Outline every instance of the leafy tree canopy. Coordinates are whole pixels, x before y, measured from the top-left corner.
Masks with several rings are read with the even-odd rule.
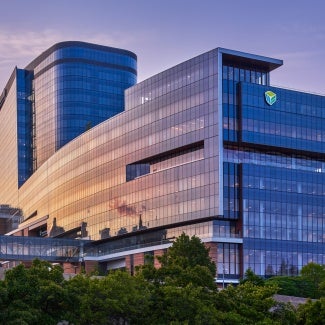
[[[306,265],[302,268],[300,273],[303,278],[312,283],[312,295],[308,297],[315,298],[319,298],[321,293],[320,292],[320,286],[321,282],[325,281],[325,269],[323,265],[321,265],[311,262]]]
[[[251,268],[248,268],[245,273],[244,279],[241,280],[240,283],[243,284],[247,282],[250,282],[255,285],[259,286],[263,286],[264,284],[264,280],[253,272]]]
[[[273,299],[273,295],[277,292],[277,287],[269,285],[265,286],[256,285],[250,281],[248,281],[237,286],[238,287],[229,286],[225,289],[219,292],[219,294],[215,296],[215,303],[216,309],[220,312],[219,316],[223,324],[235,325],[236,324],[268,324],[272,325],[295,324],[295,315],[294,310],[290,305],[278,303]]]
[[[0,296],[4,298],[2,301],[2,311],[0,315],[1,318],[0,323],[9,324],[54,324],[56,320],[61,317],[61,312],[66,302],[67,293],[61,286],[64,280],[63,275],[63,269],[59,266],[54,266],[47,262],[35,259],[30,268],[26,268],[23,263],[5,273],[5,278],[2,284],[2,291],[3,295]]]
[[[276,285],[279,289],[278,294],[291,296],[302,297],[308,298],[313,296],[314,292],[313,287],[313,283],[307,279],[300,276],[277,276],[269,279],[264,282],[268,285]]]
[[[183,233],[173,244],[164,255],[157,257],[162,267],[156,269],[151,264],[140,267],[140,274],[147,280],[155,282],[159,284],[172,285],[184,287],[190,284],[197,286],[206,287],[211,289],[215,289],[215,284],[216,266],[209,256],[209,251],[197,236],[190,237]]]
[[[152,263],[140,268],[135,277],[126,272],[116,271],[104,277],[92,277],[85,274],[80,274],[65,282],[61,267],[53,266],[46,262],[36,260],[30,268],[20,265],[7,272],[4,281],[0,281],[0,324],[35,324],[54,325],[65,319],[74,325],[139,324],[143,325],[150,324],[185,324],[189,325],[204,324],[219,325],[253,324],[263,325],[325,324],[325,298],[300,306],[296,312],[290,304],[278,303],[272,298],[278,287],[287,285],[292,288],[300,282],[290,283],[287,277],[281,277],[283,282],[274,283],[271,279],[264,282],[250,270],[246,271],[245,278],[237,287],[230,286],[219,292],[215,284],[215,267],[203,243],[196,237],[191,238],[183,234],[163,256],[159,258],[162,267],[155,269]],[[318,267],[313,268],[299,277],[292,277],[308,283],[316,275],[323,274]],[[323,276],[315,278],[321,280]]]
[[[206,266],[209,270],[214,277],[216,273],[216,265],[211,259],[209,255],[209,251],[201,241],[198,237],[194,236],[190,237],[183,232],[176,240],[165,255],[160,259],[162,266],[175,265],[182,267],[184,269],[191,267],[199,266]]]
[[[319,300],[312,302],[314,301],[309,300],[306,304],[302,304],[298,306],[297,315],[297,323],[295,324],[302,325],[306,325],[304,324],[313,325],[325,324],[325,298],[320,298]]]

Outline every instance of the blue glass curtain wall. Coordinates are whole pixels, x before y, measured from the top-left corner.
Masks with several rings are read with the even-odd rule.
[[[271,87],[265,87],[251,84],[241,83],[240,85],[241,119],[241,141],[245,142],[291,149],[297,150],[310,151],[318,153],[325,153],[325,102],[324,97]],[[277,98],[276,102],[271,106],[267,104],[264,98],[264,94],[267,90],[271,90],[276,94]]]
[[[33,171],[33,151],[32,147],[33,139],[33,117],[32,115],[33,103],[32,82],[33,74],[25,70],[17,69],[17,113],[18,157],[18,186],[20,187],[29,177]]]

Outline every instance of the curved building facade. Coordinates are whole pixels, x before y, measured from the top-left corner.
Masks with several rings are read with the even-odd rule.
[[[1,109],[3,116],[8,114],[6,106],[12,106],[11,112],[15,114],[17,121],[13,119],[9,120],[15,124],[13,130],[17,130],[18,162],[18,183],[20,187],[31,174],[59,149],[73,139],[92,127],[124,110],[124,90],[136,83],[137,69],[136,65],[137,61],[136,55],[130,51],[81,42],[70,42],[57,43],[34,60],[24,69],[15,69],[12,76],[2,94]],[[10,101],[11,92],[16,92]]]
[[[131,52],[124,50],[91,44],[80,42],[63,42],[55,45],[46,51],[25,68],[29,71],[33,71],[33,87],[35,114],[35,140],[36,155],[35,159],[36,167],[40,166],[55,152],[67,143],[90,128],[122,111],[124,107],[124,90],[136,83],[136,56]]]
[[[89,259],[100,261],[106,268],[127,267],[131,269],[137,264],[144,262],[144,254],[159,254],[182,232],[200,237],[210,248],[210,252],[218,267],[219,280],[236,281],[249,266],[259,275],[296,274],[301,267],[310,261],[325,264],[324,232],[325,228],[325,158],[325,101],[324,97],[271,87],[269,73],[283,64],[280,60],[218,48],[187,61],[125,90],[125,110],[79,135],[47,158],[18,190],[16,204],[23,211],[24,219],[15,235],[35,235],[42,233],[54,237],[87,238],[94,242],[86,250]]]
[[[217,104],[216,99],[217,93],[208,94],[202,85],[209,75],[200,75],[205,57],[201,63],[178,73],[177,77],[183,80],[174,90],[176,103],[172,110],[167,102],[171,90],[159,88],[176,77],[168,71],[155,77],[153,85],[148,87],[152,80],[143,82],[126,92],[126,111],[104,122],[75,139],[52,156],[20,189],[20,203],[25,207],[24,211],[27,216],[36,214],[41,217],[49,214],[48,225],[52,226],[55,217],[55,226],[65,232],[79,227],[81,223],[87,224],[87,236],[94,240],[131,233],[135,231],[182,223],[208,218],[219,214],[219,181],[213,177],[218,171],[219,162],[218,151],[211,148],[219,143],[204,144],[205,135],[205,127],[212,118],[213,108]],[[151,99],[147,99],[147,92],[151,94]],[[199,226],[195,224],[196,232],[199,232]],[[210,231],[206,226],[201,231]],[[219,131],[215,128],[215,135]],[[44,179],[41,175],[47,175]]]
[[[56,44],[47,50],[34,60],[24,69],[15,68],[0,97],[0,124],[1,128],[0,165],[0,185],[3,190],[0,194],[0,202],[15,209],[19,206],[17,189],[51,156],[64,145],[76,137],[104,120],[124,110],[124,90],[136,83],[137,70],[136,63],[137,59],[135,54],[129,51],[82,42],[71,41]]]

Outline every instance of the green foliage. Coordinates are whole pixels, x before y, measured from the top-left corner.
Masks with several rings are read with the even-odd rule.
[[[296,319],[295,312],[293,308],[290,304],[278,303],[273,299],[273,295],[277,292],[277,288],[273,286],[262,286],[253,284],[250,280],[236,287],[230,286],[223,290],[217,295],[215,297],[215,306],[219,313],[218,318],[222,324],[253,324],[271,324],[269,325],[281,324],[294,325]]]
[[[76,324],[74,325],[81,324],[81,320],[80,316],[82,312],[83,307],[82,306],[83,297],[89,294],[92,280],[90,277],[84,274],[80,274],[63,283],[63,287],[66,292],[68,292],[67,307],[63,317],[61,318],[67,320],[71,323]]]
[[[324,280],[325,280],[325,271],[324,266],[320,265],[316,263],[311,262],[306,265],[302,267],[301,272],[300,271],[301,276],[310,278],[318,282],[319,283]]]
[[[152,324],[219,324],[216,320],[217,312],[213,305],[213,301],[211,298],[211,294],[207,293],[203,288],[197,287],[190,285],[184,287],[168,286],[170,285],[161,287],[160,294],[161,295],[160,304],[161,309],[153,313],[149,323]]]
[[[323,281],[319,284],[318,289],[319,291],[318,292],[320,297],[325,297],[325,281]]]
[[[312,283],[312,288],[313,294],[309,297],[314,298],[319,298],[320,296],[319,285],[320,287],[321,282],[325,281],[325,271],[324,266],[314,263],[309,263],[302,268],[300,273],[303,278]]]
[[[139,272],[146,280],[158,284],[164,283],[166,285],[170,285],[180,287],[185,287],[190,285],[209,288],[213,291],[216,287],[214,278],[216,273],[216,268],[215,264],[211,259],[209,255],[209,251],[200,240],[200,239],[194,236],[191,238],[183,233],[174,243],[163,256],[157,257],[162,266],[158,269],[155,269],[151,263],[140,267]]]
[[[277,322],[282,325],[287,325],[296,324],[297,319],[295,307],[289,303],[278,302],[275,306],[273,306],[271,310],[272,310],[271,317],[275,322]]]
[[[243,284],[247,282],[250,282],[255,285],[259,286],[263,286],[264,284],[264,280],[260,277],[255,274],[252,270],[251,268],[248,268],[245,273],[244,279],[241,280],[240,283]]]
[[[140,279],[133,277],[126,272],[121,271],[112,273],[105,277],[100,279],[91,279],[87,293],[82,296],[81,301],[81,310],[80,315],[82,320],[81,324],[91,324],[89,323],[101,324],[118,323],[122,321],[125,323],[134,323],[139,324],[143,323],[143,315],[148,311],[149,295],[150,295],[147,283]]]
[[[200,239],[194,236],[191,238],[183,233],[174,243],[163,256],[157,257],[162,267],[155,269],[152,263],[142,266],[138,271],[137,277],[143,279],[150,284],[151,298],[150,304],[151,308],[151,312],[147,319],[148,324],[219,324],[216,320],[217,311],[214,307],[212,298],[216,291],[215,279],[216,267],[209,257],[209,251],[200,240]]]
[[[199,266],[204,266],[208,268],[212,276],[215,276],[216,272],[216,265],[211,259],[209,255],[209,249],[207,249],[198,237],[192,236],[191,238],[184,233],[182,235],[176,239],[176,240],[165,255],[160,259],[162,266],[167,266],[175,265],[179,266],[184,269],[191,267]]]
[[[277,288],[270,286],[257,286],[248,281],[236,287],[230,286],[220,292],[215,298],[216,308],[223,313],[221,321],[225,324],[249,324],[256,324],[267,320],[275,324],[276,320],[272,319],[273,313],[269,310],[277,304],[272,297],[276,292]]]
[[[266,280],[265,285],[273,285],[279,288],[278,294],[291,296],[302,297],[308,298],[314,295],[313,283],[309,280],[303,277],[299,276],[276,276]]]
[[[314,302],[310,300],[305,304],[303,304],[299,305],[297,312],[297,324],[300,325],[316,325],[325,324],[325,298],[320,298],[319,300],[315,301]]]
[[[237,287],[230,286],[223,290],[218,291],[214,281],[215,267],[208,255],[208,251],[197,237],[190,238],[183,234],[160,259],[161,267],[156,270],[152,263],[142,266],[134,277],[123,271],[112,272],[105,277],[92,277],[85,274],[78,275],[68,281],[64,281],[61,267],[54,267],[48,263],[36,260],[29,269],[21,265],[7,272],[4,281],[0,281],[0,324],[42,324],[47,325],[56,324],[63,320],[75,325],[138,324],[144,325],[151,324],[196,325],[200,324],[215,325],[240,325],[245,324],[270,325],[325,324],[325,298],[299,306],[297,312],[290,304],[278,303],[272,298],[278,289],[292,292],[305,289],[306,284],[313,285],[312,279],[318,283],[322,278],[319,267],[306,268],[300,277],[279,277],[264,281],[250,270],[245,273],[245,277]],[[325,282],[320,282],[322,287]]]
[[[324,266],[314,263],[309,263],[303,267],[300,273],[300,276],[281,276],[273,277],[267,280],[266,279],[266,284],[271,284],[279,286],[279,294],[295,296],[299,297],[312,298],[318,298],[325,294],[325,271]]]
[[[61,287],[63,280],[63,270],[58,266],[53,266],[47,262],[38,260],[34,260],[30,268],[25,268],[22,264],[6,272],[5,279],[2,283],[1,290],[1,298],[2,310],[0,316],[0,322],[7,324],[55,324],[61,316],[62,307],[65,303],[65,298],[67,294]]]

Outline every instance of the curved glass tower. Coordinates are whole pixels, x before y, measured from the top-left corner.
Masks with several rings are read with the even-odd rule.
[[[136,55],[130,51],[81,42],[70,41],[56,44],[43,53],[28,65],[25,69],[28,73],[33,75],[31,95],[32,111],[32,129],[29,133],[33,147],[33,172],[55,152],[70,141],[92,127],[124,110],[124,90],[136,83]]]

